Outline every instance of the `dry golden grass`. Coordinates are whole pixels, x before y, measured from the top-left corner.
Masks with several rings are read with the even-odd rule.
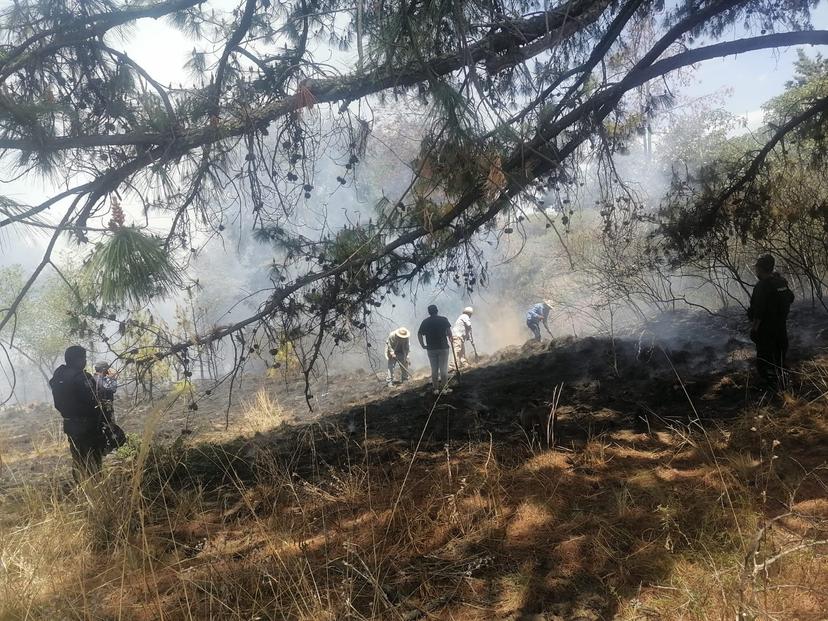
[[[283,409],[275,398],[264,389],[259,389],[251,401],[243,404],[243,423],[244,431],[251,433],[262,433],[271,429],[285,422],[287,417]]]
[[[693,426],[650,435],[623,431],[590,438],[581,451],[530,451],[517,445],[470,444],[416,451],[371,438],[359,443],[341,437],[347,464],[334,467],[313,459],[314,427],[298,438],[296,452],[309,458],[310,469],[300,476],[291,460],[260,445],[248,457],[256,463],[251,476],[225,475],[221,483],[199,485],[195,472],[232,463],[220,454],[150,450],[151,427],[137,456],[106,469],[105,476],[75,492],[64,493],[59,481],[15,488],[4,496],[0,530],[0,619],[133,619],[137,620],[266,619],[314,620],[337,619],[452,619],[456,621],[533,618],[558,619],[736,619],[822,619],[828,606],[828,548],[828,507],[824,450],[828,437],[824,405],[791,401],[745,414],[744,420],[711,430]],[[262,392],[246,410],[251,432],[263,432],[282,421],[279,407]]]

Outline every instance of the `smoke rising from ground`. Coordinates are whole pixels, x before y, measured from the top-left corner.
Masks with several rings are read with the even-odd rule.
[[[627,196],[645,213],[654,213],[670,182],[670,169],[659,151],[669,152],[674,142],[664,139],[632,145],[628,155],[616,158],[614,170],[609,173],[594,161],[582,161],[580,178],[574,183],[550,189],[544,198],[545,214],[529,208],[510,234],[504,234],[502,225],[476,241],[481,261],[488,265],[489,282],[470,293],[454,283],[416,281],[403,288],[404,296],[389,296],[373,311],[364,331],[355,331],[351,342],[324,349],[325,362],[318,371],[321,375],[364,369],[385,373],[384,342],[390,331],[402,325],[412,331],[411,366],[415,369],[427,366],[427,359],[416,340],[416,330],[433,302],[453,324],[465,305],[475,307],[473,322],[477,350],[483,355],[511,345],[522,345],[531,335],[525,323],[526,311],[544,298],[554,301],[549,324],[553,337],[620,334],[665,309],[634,290],[622,293],[603,268],[617,261],[628,261],[631,270],[637,269],[638,253],[649,228],[643,224],[627,225],[631,242],[610,244],[602,230],[607,220],[601,213],[609,202]],[[311,239],[321,239],[346,227],[377,220],[380,199],[397,200],[410,184],[428,115],[428,109],[391,107],[377,110],[365,153],[344,186],[338,178],[345,174],[342,138],[334,133],[312,165],[313,192],[296,207],[297,232]],[[265,301],[274,284],[271,266],[283,259],[280,249],[253,239],[249,223],[235,219],[229,209],[221,213],[224,233],[188,259],[189,293],[157,302],[148,310],[173,329],[184,318],[192,324],[185,330],[189,336],[248,317]],[[713,308],[720,302],[692,279],[670,274],[671,295]],[[233,362],[224,344],[218,345],[219,371],[227,371]],[[246,371],[256,373],[264,372],[264,365],[253,360]],[[323,133],[329,132],[321,117],[313,121]],[[91,359],[111,356],[101,349],[92,354]],[[551,220],[561,237],[547,223]]]

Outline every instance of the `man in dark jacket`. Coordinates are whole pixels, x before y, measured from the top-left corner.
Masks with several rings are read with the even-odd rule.
[[[767,386],[774,389],[784,385],[784,374],[788,342],[786,323],[790,307],[794,299],[794,295],[788,287],[786,280],[774,270],[775,262],[773,255],[766,254],[758,258],[755,268],[758,281],[753,290],[747,317],[751,320],[751,338],[756,345],[757,355],[757,367],[760,378]]]
[[[65,350],[65,363],[56,369],[50,382],[55,406],[63,417],[63,428],[68,438],[73,461],[73,475],[78,483],[100,471],[103,453],[106,441],[102,430],[103,416],[94,388],[95,384],[93,377],[85,371],[87,359],[85,349],[80,346],[71,346]]]

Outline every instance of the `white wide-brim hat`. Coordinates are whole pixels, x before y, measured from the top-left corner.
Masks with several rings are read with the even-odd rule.
[[[410,335],[409,331],[405,327],[401,327],[396,330],[395,330],[394,334],[399,338],[404,339],[408,339]]]

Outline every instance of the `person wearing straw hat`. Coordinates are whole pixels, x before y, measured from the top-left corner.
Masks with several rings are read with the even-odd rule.
[[[547,332],[551,334],[548,324],[548,318],[552,307],[551,300],[546,300],[536,304],[529,309],[526,316],[526,323],[533,335],[535,342],[541,342],[541,335],[540,325],[542,322]]]
[[[453,370],[457,371],[461,368],[465,368],[469,366],[465,356],[465,341],[473,341],[471,318],[473,314],[473,307],[468,306],[463,311],[455,322],[452,329],[452,343],[454,358]]]
[[[390,333],[386,342],[386,348],[385,353],[388,363],[387,382],[388,386],[394,386],[394,371],[396,366],[400,365],[400,381],[405,383],[409,378],[408,362],[409,348],[409,340],[410,334],[406,327],[399,327]]]

